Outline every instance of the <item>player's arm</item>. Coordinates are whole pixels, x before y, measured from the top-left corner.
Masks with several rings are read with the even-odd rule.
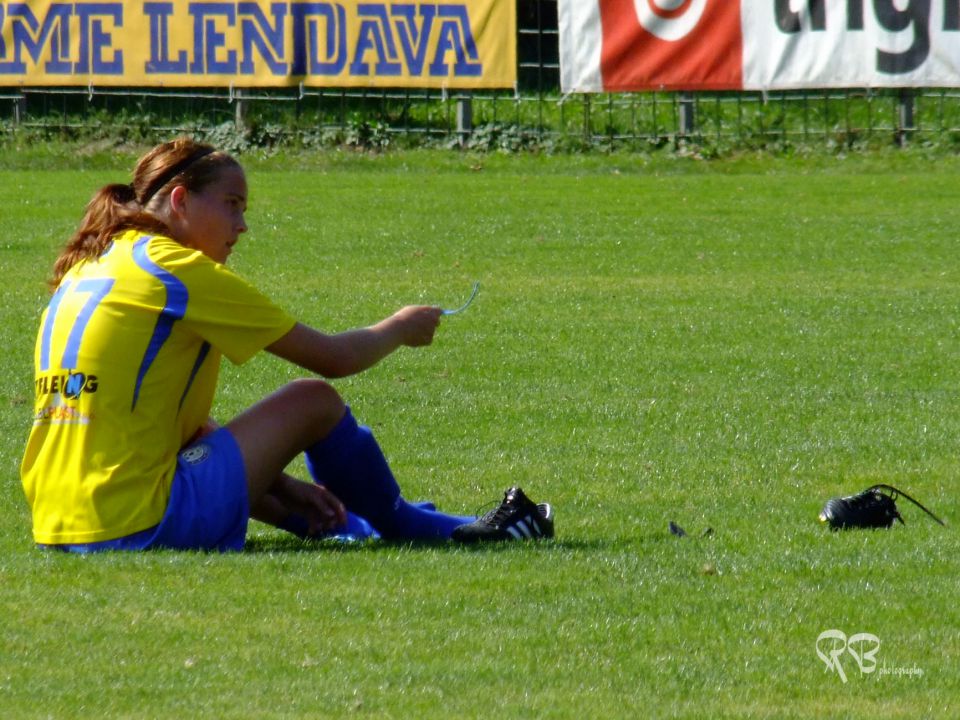
[[[415,347],[429,345],[432,341],[441,317],[441,308],[426,306],[407,306],[377,324],[336,334],[324,334],[299,322],[289,332],[267,348],[269,352],[327,378],[337,378],[353,375],[369,368],[402,346]]]

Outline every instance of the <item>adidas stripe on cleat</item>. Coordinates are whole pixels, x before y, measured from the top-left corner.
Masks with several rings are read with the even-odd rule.
[[[554,537],[553,508],[547,503],[534,504],[518,486],[507,490],[500,505],[473,522],[460,526],[453,531],[452,540],[464,543],[470,543],[486,541],[529,540]]]

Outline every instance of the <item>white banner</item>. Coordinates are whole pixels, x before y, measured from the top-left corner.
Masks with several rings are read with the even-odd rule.
[[[564,92],[598,92],[644,90],[773,89],[851,87],[960,87],[960,0],[704,0],[559,0],[561,85]]]

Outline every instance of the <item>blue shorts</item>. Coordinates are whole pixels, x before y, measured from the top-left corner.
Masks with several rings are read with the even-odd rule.
[[[161,522],[155,527],[120,538],[95,543],[48,545],[42,546],[80,553],[108,550],[141,550],[167,548],[171,549],[235,551],[243,550],[250,512],[245,468],[239,446],[227,428],[220,428],[212,433],[203,437],[179,453],[167,507]]]

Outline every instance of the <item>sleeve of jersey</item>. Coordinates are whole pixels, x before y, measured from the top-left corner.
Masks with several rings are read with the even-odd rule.
[[[183,248],[179,248],[166,257],[165,264],[186,287],[188,297],[183,322],[235,364],[243,363],[290,331],[296,323],[294,319],[253,286],[220,264],[214,262],[201,253]]]

